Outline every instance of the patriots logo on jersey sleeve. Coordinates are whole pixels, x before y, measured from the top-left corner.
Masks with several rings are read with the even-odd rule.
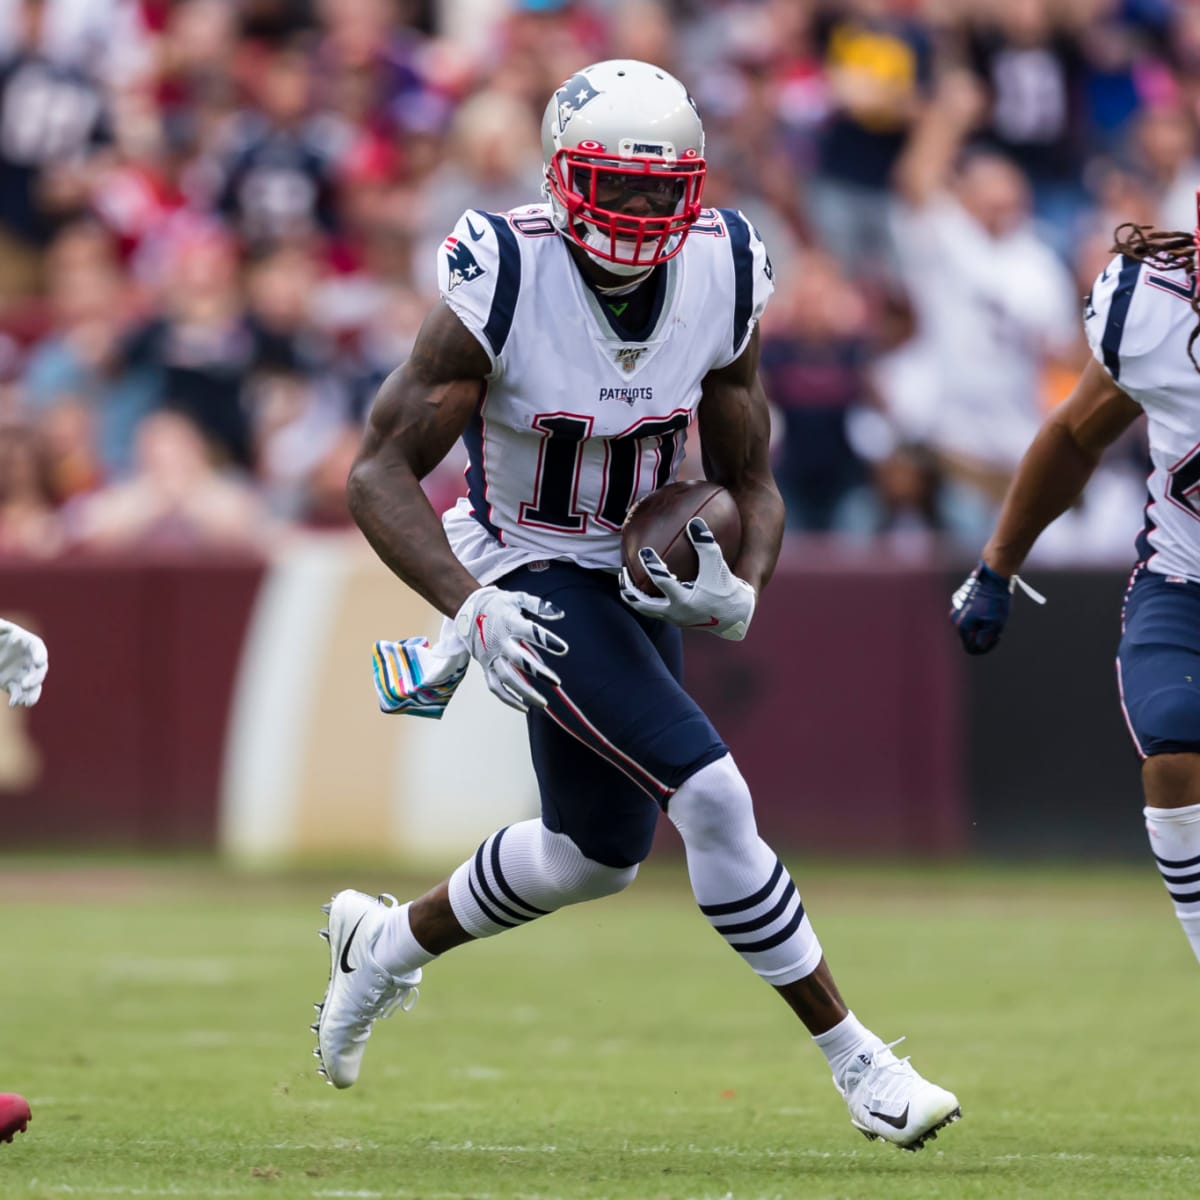
[[[583,74],[575,74],[556,94],[558,108],[559,128],[563,130],[572,117],[599,94]]]
[[[452,291],[461,284],[478,278],[487,272],[478,263],[467,244],[453,236],[446,238],[443,249],[447,252],[449,276],[447,291]]]

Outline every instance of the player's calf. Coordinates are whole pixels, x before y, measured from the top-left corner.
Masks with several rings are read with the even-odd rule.
[[[749,790],[728,754],[693,774],[673,795],[667,812],[679,830],[685,846],[690,881],[699,907],[712,926],[760,977],[774,986],[785,986],[814,972],[823,954],[798,892],[782,862],[758,835]]]

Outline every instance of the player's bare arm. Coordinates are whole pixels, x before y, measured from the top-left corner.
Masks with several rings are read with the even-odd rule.
[[[394,573],[444,614],[455,618],[455,628],[468,653],[481,663],[488,686],[504,703],[522,711],[547,704],[532,679],[557,685],[559,677],[542,662],[538,650],[564,655],[567,645],[530,617],[552,620],[562,616],[559,609],[527,594],[481,586],[454,554],[440,521],[419,483],[443,458],[468,425],[491,367],[487,355],[461,321],[444,303],[437,304],[423,324],[410,359],[384,382],[376,399],[347,487],[351,513],[376,552]]]
[[[378,555],[396,575],[447,616],[455,614],[479,584],[453,554],[438,517],[420,486],[420,480],[438,465],[464,431],[477,403],[491,364],[477,341],[445,303],[439,303],[425,320],[408,361],[385,380],[376,397],[348,483],[348,500],[351,514]]]
[[[770,421],[768,403],[759,377],[760,335],[756,327],[743,353],[729,366],[709,372],[702,383],[702,398],[698,412],[705,477],[727,488],[737,503],[743,531],[741,552],[731,567],[760,594],[773,572],[782,544],[786,511],[769,464]]]
[[[1069,397],[1049,415],[1026,453],[1009,488],[995,530],[983,550],[982,559],[996,573],[1007,578],[1017,572],[1041,532],[1078,499],[1106,449],[1143,413],[1100,363],[1092,359],[1082,373]]]

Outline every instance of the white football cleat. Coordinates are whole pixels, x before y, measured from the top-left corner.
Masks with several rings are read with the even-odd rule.
[[[319,1036],[315,1055],[321,1062],[319,1070],[336,1088],[348,1088],[356,1082],[367,1039],[376,1020],[390,1016],[397,1008],[408,1012],[417,1002],[421,968],[396,978],[378,964],[371,952],[390,907],[398,902],[390,895],[373,896],[354,890],[343,890],[321,909],[329,914],[328,929],[320,931],[330,944],[330,979],[324,999],[318,1007],[319,1019],[311,1028]]]
[[[937,1136],[937,1131],[961,1118],[961,1108],[954,1094],[925,1080],[911,1065],[908,1058],[898,1059],[891,1050],[903,1037],[870,1053],[854,1055],[841,1083],[835,1082],[849,1109],[852,1124],[871,1140],[883,1139],[905,1150],[915,1151]]]

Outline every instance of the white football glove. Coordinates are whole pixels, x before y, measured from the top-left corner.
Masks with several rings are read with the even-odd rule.
[[[13,622],[0,620],[0,687],[9,693],[9,706],[32,706],[38,702],[48,667],[48,654],[46,646],[41,638]]]
[[[565,615],[556,606],[529,593],[508,591],[490,585],[472,592],[455,615],[455,630],[472,655],[483,667],[489,689],[506,704],[526,713],[530,706],[544,708],[548,701],[530,680],[541,679],[556,687],[561,681],[557,674],[544,663],[537,651],[543,649],[561,657],[568,651],[567,643],[533,619],[556,620]]]
[[[662,619],[683,627],[701,628],[729,640],[743,640],[755,610],[756,593],[750,584],[736,576],[729,567],[715,538],[702,518],[693,518],[688,524],[686,532],[698,555],[699,569],[695,582],[680,582],[653,549],[643,547],[639,552],[645,570],[662,593],[661,597],[648,596],[634,585],[626,568],[621,570],[620,587],[623,600],[642,615]]]

